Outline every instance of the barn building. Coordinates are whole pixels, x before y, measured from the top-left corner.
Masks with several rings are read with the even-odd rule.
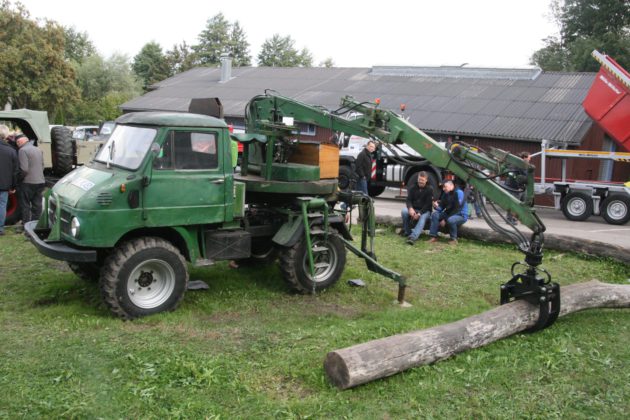
[[[223,103],[225,119],[237,128],[244,128],[244,110],[249,99],[269,89],[304,102],[334,109],[338,108],[341,96],[349,95],[362,101],[380,98],[382,107],[397,110],[403,103],[406,107],[404,113],[412,123],[439,141],[446,141],[448,137],[484,148],[491,146],[517,153],[522,151],[539,152],[543,140],[561,144],[568,148],[614,151],[616,145],[585,113],[581,105],[595,77],[595,73],[544,72],[537,68],[513,69],[452,67],[296,68],[250,67],[231,68],[230,59],[225,59],[219,68],[203,67],[195,68],[155,84],[149,92],[122,105],[123,112],[155,110],[187,111],[191,98],[218,97]],[[630,177],[630,164],[608,161],[573,159],[568,162],[567,175],[570,180],[627,181]],[[332,136],[330,130],[308,125],[301,125],[302,137],[327,142]],[[547,164],[547,180],[561,176],[561,161],[552,159]],[[532,163],[538,167],[540,162],[536,157]]]

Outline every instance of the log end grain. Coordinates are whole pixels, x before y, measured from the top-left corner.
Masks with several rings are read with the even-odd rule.
[[[327,377],[331,383],[340,389],[345,389],[349,388],[350,376],[349,370],[344,359],[338,353],[333,351],[328,353],[324,361],[324,366]]]

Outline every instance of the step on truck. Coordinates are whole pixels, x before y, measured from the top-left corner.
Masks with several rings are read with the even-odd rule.
[[[449,170],[500,206],[513,212],[533,232],[529,239],[517,230],[508,233],[498,222],[492,225],[510,237],[525,255],[525,273],[517,272],[518,263],[512,267],[512,277],[501,289],[501,302],[524,298],[540,306],[539,328],[552,324],[559,311],[559,288],[537,268],[542,262],[544,225],[531,207],[533,196],[533,168],[517,157],[496,149],[486,154],[459,143],[448,150],[392,111],[380,109],[378,104],[343,97],[340,110],[331,111],[273,93],[253,97],[246,107],[246,133],[231,134],[223,119],[201,114],[154,112],[126,114],[117,119],[113,133],[92,162],[68,174],[56,184],[46,199],[45,214],[36,222],[28,222],[24,229],[42,254],[66,262],[78,276],[98,282],[103,299],[112,313],[126,320],[176,308],[188,287],[187,262],[200,267],[224,260],[270,263],[278,259],[282,276],[290,288],[302,293],[315,293],[336,284],[344,270],[347,250],[364,259],[368,269],[398,282],[398,301],[404,302],[406,278],[380,264],[374,252],[375,225],[372,199],[359,192],[339,192],[337,178],[321,178],[320,166],[291,162],[291,156],[299,147],[297,121],[394,144],[407,144],[436,166]],[[521,201],[485,175],[484,167],[498,174],[515,165],[527,170],[527,188]],[[362,213],[360,244],[356,244],[345,221],[346,211],[357,205]],[[233,173],[230,141],[235,140],[245,144],[239,173]],[[352,110],[362,115],[352,120],[343,116]]]

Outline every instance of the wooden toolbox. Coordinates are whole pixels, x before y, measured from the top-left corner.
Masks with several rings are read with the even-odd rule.
[[[339,173],[339,150],[338,146],[331,144],[323,144],[313,141],[301,141],[290,156],[289,162],[318,166],[320,167],[320,179],[328,179],[337,178]]]

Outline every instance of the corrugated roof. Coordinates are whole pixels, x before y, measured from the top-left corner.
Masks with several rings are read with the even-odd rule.
[[[186,111],[190,98],[219,97],[223,103],[225,116],[242,117],[247,101],[267,89],[275,90],[284,95],[332,109],[338,108],[341,96],[350,95],[360,100],[370,100],[379,97],[383,107],[397,110],[401,102],[406,104],[406,114],[412,123],[425,131],[483,137],[502,138],[527,141],[539,141],[544,139],[578,145],[592,122],[583,111],[581,104],[593,81],[595,73],[540,72],[535,69],[491,69],[438,67],[434,68],[390,67],[370,68],[290,68],[244,67],[232,69],[232,78],[224,83],[220,83],[220,68],[196,68],[153,85],[154,90],[122,105],[124,111],[145,110]]]

